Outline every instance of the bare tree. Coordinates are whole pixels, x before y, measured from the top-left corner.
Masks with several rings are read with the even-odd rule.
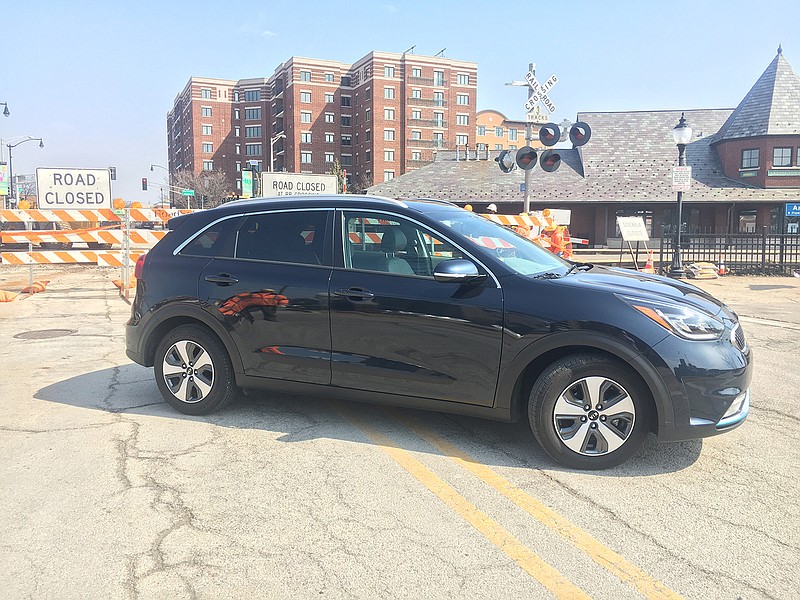
[[[362,173],[356,178],[352,185],[352,189],[348,189],[348,193],[359,194],[365,194],[368,188],[373,185],[373,175],[370,173],[368,176],[366,173]]]
[[[173,197],[173,205],[178,208],[186,208],[189,201],[193,208],[212,208],[225,202],[233,193],[230,183],[223,171],[203,171],[197,174],[190,170],[179,170],[172,175],[172,185],[179,188],[195,190],[194,197],[181,195]]]

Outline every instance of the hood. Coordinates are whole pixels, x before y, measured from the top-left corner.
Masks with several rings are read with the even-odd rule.
[[[685,303],[713,315],[719,314],[724,309],[724,304],[706,292],[684,281],[661,276],[642,273],[632,270],[595,266],[587,271],[578,271],[555,281],[560,285],[579,287],[585,289],[593,288],[599,291],[653,300],[669,300]]]

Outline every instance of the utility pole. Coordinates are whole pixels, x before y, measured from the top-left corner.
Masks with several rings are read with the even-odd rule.
[[[526,168],[524,176],[524,185],[525,189],[524,194],[524,200],[523,211],[527,214],[530,210],[531,170]],[[526,126],[526,132],[525,137],[527,146],[530,146],[533,139],[533,125],[528,118]],[[528,99],[530,101],[534,93],[532,86],[528,86]],[[535,74],[536,63],[529,63],[529,71]]]

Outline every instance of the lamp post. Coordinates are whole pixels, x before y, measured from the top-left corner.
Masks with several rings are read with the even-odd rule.
[[[673,278],[681,278],[685,277],[681,255],[682,204],[683,200],[683,191],[677,191],[677,205],[675,227],[675,238],[674,242],[672,263],[668,275]],[[691,141],[692,133],[691,127],[687,124],[683,112],[678,123],[674,128],[672,132],[674,141],[678,149],[678,166],[684,166],[684,156],[686,145]]]
[[[285,139],[286,137],[285,133],[282,132],[277,134],[270,139],[270,172],[274,172],[274,157],[273,159],[274,151],[274,144],[281,139]]]
[[[154,173],[154,168],[157,167],[164,170],[168,173],[168,185],[171,184],[171,175],[169,169],[161,165],[155,164],[150,164],[150,171]],[[169,194],[170,200],[169,204],[171,209],[173,207],[172,198],[172,190],[169,190]],[[160,198],[163,204],[164,197],[163,199],[163,187],[161,190]]]
[[[12,144],[12,143],[5,144],[8,149],[9,181],[11,186],[9,198],[12,205],[13,205],[16,197],[14,185],[13,174],[12,152],[12,148],[27,142],[34,141],[39,141],[39,147],[44,148],[43,139],[30,136],[25,137],[27,138]]]
[[[8,106],[6,102],[0,102],[4,107],[3,114],[5,117],[9,117],[10,116],[10,112]]]

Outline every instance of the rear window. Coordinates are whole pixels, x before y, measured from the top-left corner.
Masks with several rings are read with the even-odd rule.
[[[194,238],[184,247],[180,254],[191,256],[218,257],[233,257],[236,233],[243,220],[242,217],[226,219],[209,227]]]

